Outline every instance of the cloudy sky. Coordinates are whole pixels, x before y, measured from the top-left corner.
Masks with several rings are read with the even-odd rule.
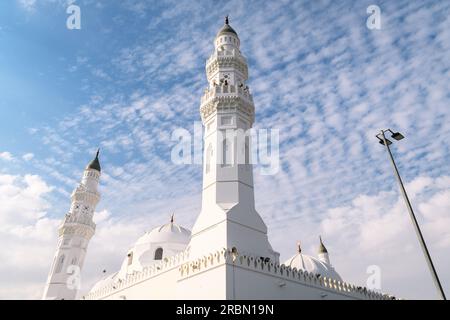
[[[368,277],[367,268],[373,265],[380,266],[382,291],[406,298],[434,299],[436,293],[385,152],[374,136],[382,127],[402,131],[406,138],[392,147],[445,290],[450,294],[450,40],[450,3],[446,1],[228,1],[60,0],[7,0],[0,3],[0,243],[0,298],[36,299],[41,297],[56,245],[58,224],[70,207],[70,194],[80,179],[83,169],[100,146],[102,169],[101,188],[102,198],[96,213],[97,231],[90,244],[83,274],[83,292],[101,277],[102,269],[112,272],[119,268],[127,249],[143,232],[167,221],[173,211],[178,223],[191,228],[200,209],[201,197],[201,165],[173,165],[169,154],[176,143],[170,139],[174,129],[183,127],[193,133],[195,121],[199,121],[200,96],[207,84],[204,71],[205,61],[213,50],[213,39],[227,13],[241,40],[241,50],[248,59],[250,74],[249,84],[256,106],[256,128],[280,129],[280,169],[275,175],[262,175],[255,169],[256,206],[268,226],[270,240],[284,261],[295,253],[296,242],[300,240],[306,253],[316,254],[320,233],[328,249],[332,262],[345,281],[364,286]],[[66,8],[73,1],[81,7],[81,30],[68,30]],[[381,30],[368,30],[366,8],[372,4],[381,7]]]

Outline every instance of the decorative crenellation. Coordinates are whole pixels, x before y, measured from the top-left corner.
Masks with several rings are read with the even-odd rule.
[[[94,206],[99,202],[100,198],[100,194],[97,192],[93,192],[86,189],[86,187],[81,184],[72,192],[71,198],[72,202],[84,202],[92,204]]]
[[[245,79],[248,79],[248,67],[245,60],[242,56],[230,55],[216,55],[212,57],[207,61],[206,70],[207,78],[212,79],[215,74],[221,69],[228,68],[232,68],[240,72]]]
[[[232,58],[239,61],[241,63],[245,65],[247,65],[247,61],[245,57],[241,54],[239,50],[234,49],[232,50],[222,50],[216,51],[207,59],[206,63],[206,67],[207,67],[218,60],[228,59]]]
[[[143,270],[126,276],[126,278],[107,285],[93,292],[89,293],[82,299],[91,300],[103,298],[116,292],[134,285],[137,283],[147,280],[167,271],[178,267],[179,275],[181,279],[187,278],[196,274],[203,272],[221,265],[227,264],[273,276],[288,281],[290,281],[328,291],[332,291],[358,299],[385,300],[392,300],[397,298],[388,295],[375,292],[364,287],[360,287],[334,279],[325,277],[287,266],[283,264],[274,263],[251,255],[239,254],[231,249],[222,248],[197,259],[189,261],[189,251],[187,250],[143,268]]]
[[[75,236],[80,236],[86,239],[91,239],[95,232],[95,224],[91,223],[86,223],[77,222],[73,223],[64,223],[59,229],[59,235],[60,237],[64,235],[64,236],[68,235]]]
[[[132,274],[127,274],[126,279],[120,279],[113,283],[107,285],[93,292],[89,292],[87,295],[83,296],[83,299],[88,300],[93,300],[105,297],[116,292],[134,285],[137,283],[147,280],[156,276],[162,273],[166,272],[175,268],[189,259],[189,251],[188,249],[170,257],[167,257],[162,260],[145,267],[141,271],[135,272]]]
[[[229,249],[223,249],[189,262],[180,266],[180,277],[185,278],[212,268],[224,263],[230,264],[253,271],[257,271],[263,273],[283,279],[326,290],[333,291],[359,299],[386,300],[391,300],[396,298],[388,295],[375,292],[364,287],[360,287],[333,279],[325,277],[287,266],[283,264],[279,264],[264,260],[259,257],[255,257],[250,255],[240,255]]]
[[[247,102],[253,104],[253,98],[248,87],[247,86],[239,85],[221,84],[223,85],[216,85],[210,89],[206,88],[202,97],[201,98],[201,105],[206,104],[210,100],[216,97],[223,96],[237,96],[243,99]]]
[[[247,116],[252,125],[254,121],[255,111],[254,104],[248,100],[244,100],[240,95],[233,93],[228,93],[230,94],[216,95],[211,97],[203,103],[200,108],[201,117],[204,122],[211,115],[219,111],[228,112],[240,112]]]

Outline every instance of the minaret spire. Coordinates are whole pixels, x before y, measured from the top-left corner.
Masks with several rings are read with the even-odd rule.
[[[225,17],[225,24],[228,25],[229,25],[229,17],[227,14]]]

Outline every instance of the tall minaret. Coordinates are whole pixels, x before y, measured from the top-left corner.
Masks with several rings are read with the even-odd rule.
[[[71,195],[71,206],[62,223],[59,228],[59,239],[57,248],[44,292],[43,299],[71,300],[75,299],[79,286],[80,272],[83,265],[89,241],[94,234],[95,230],[95,224],[93,220],[94,211],[100,199],[100,195],[98,191],[99,180],[101,173],[101,169],[98,157],[100,152],[98,150],[95,159],[90,162],[84,171],[83,177],[81,182]]]
[[[278,261],[278,253],[273,251],[268,241],[266,225],[255,209],[252,166],[251,161],[251,141],[249,133],[254,121],[255,110],[252,96],[246,83],[248,76],[247,61],[240,51],[240,40],[236,32],[229,24],[227,16],[224,25],[220,30],[214,40],[215,50],[206,63],[206,74],[209,85],[201,99],[200,112],[204,128],[204,157],[203,176],[202,209],[193,228],[190,246],[191,255],[195,257],[224,247],[230,249],[234,247],[240,252],[269,258],[273,261]]]

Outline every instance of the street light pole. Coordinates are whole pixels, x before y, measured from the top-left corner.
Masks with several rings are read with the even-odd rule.
[[[421,231],[415,216],[410,202],[405,189],[403,183],[396,165],[392,154],[389,147],[390,141],[386,139],[385,135],[385,131],[391,131],[389,130],[381,130],[380,134],[384,145],[385,145],[389,155],[394,171],[395,175],[400,186],[401,192],[406,204],[409,214],[414,226],[415,231],[421,245],[422,250],[433,278],[434,283],[442,300],[446,300],[446,297],[431,258]]]

